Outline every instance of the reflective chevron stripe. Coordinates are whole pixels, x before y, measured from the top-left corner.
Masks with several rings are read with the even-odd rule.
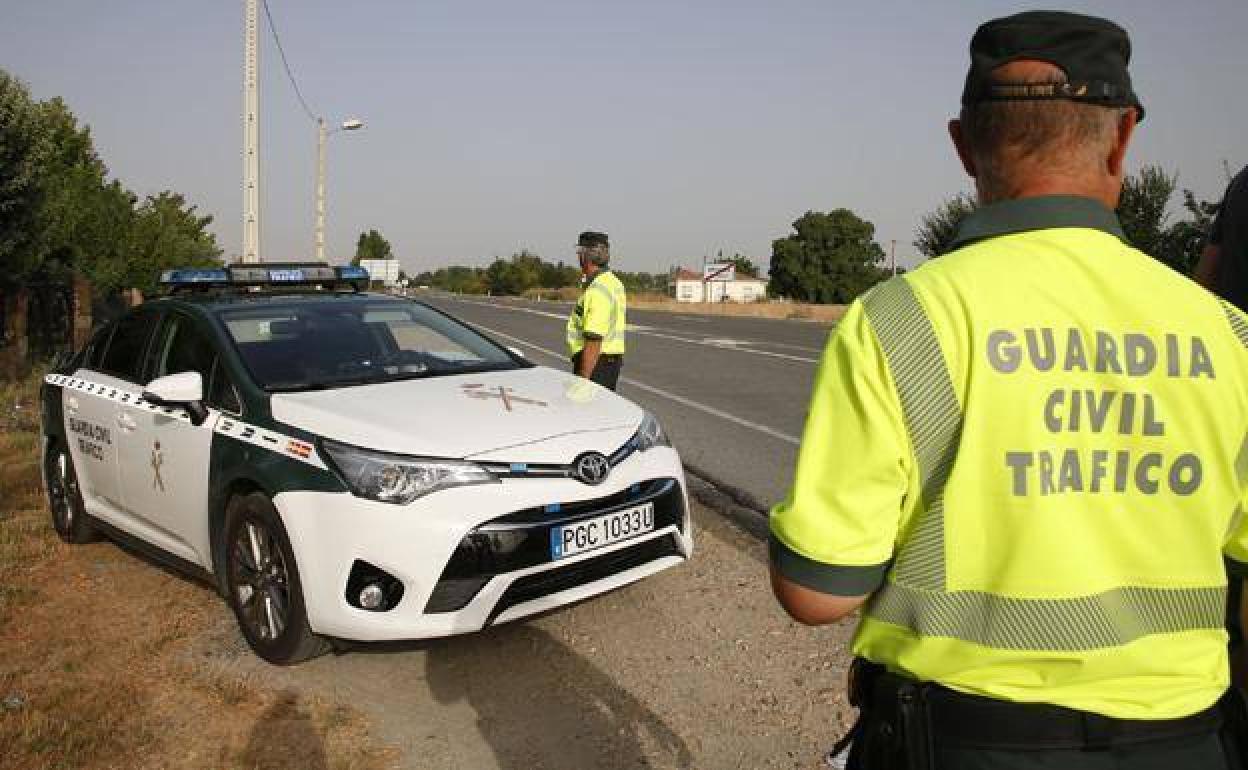
[[[921,513],[912,536],[903,545],[897,557],[894,575],[901,582],[922,589],[942,592],[945,588],[944,489],[949,477],[961,435],[962,414],[935,331],[908,283],[903,278],[886,282],[875,289],[864,303],[866,314],[884,353],[894,381],[918,467],[921,481]]]
[[[256,426],[212,409],[213,415],[219,415],[213,428],[215,432],[281,455],[290,459],[322,469],[327,467],[310,442]],[[45,383],[154,413],[190,425],[190,419],[185,410],[155,405],[145,400],[141,393],[66,375],[50,374],[45,376]]]

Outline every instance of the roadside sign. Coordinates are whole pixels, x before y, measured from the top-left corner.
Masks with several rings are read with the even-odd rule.
[[[735,263],[716,263],[704,265],[703,281],[717,281],[730,282],[735,280]]]

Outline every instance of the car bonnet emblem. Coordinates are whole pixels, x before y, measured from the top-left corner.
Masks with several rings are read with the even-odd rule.
[[[610,470],[610,463],[605,456],[597,452],[587,452],[577,457],[573,464],[572,472],[575,478],[589,485],[597,485],[606,480]]]
[[[513,405],[521,404],[542,407],[549,406],[546,402],[538,400],[514,395],[513,388],[502,386],[492,386],[488,387],[480,383],[469,383],[461,386],[461,390],[467,397],[480,400],[499,399],[507,412],[513,411]]]

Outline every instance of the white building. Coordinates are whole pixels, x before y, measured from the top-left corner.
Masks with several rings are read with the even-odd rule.
[[[669,294],[679,302],[691,302],[695,303],[728,301],[735,302],[753,302],[765,299],[767,282],[761,279],[737,275],[732,281],[717,281],[703,282],[703,275],[681,268],[674,272],[669,279]]]

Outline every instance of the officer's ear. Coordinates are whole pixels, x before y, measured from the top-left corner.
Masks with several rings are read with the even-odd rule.
[[[1134,107],[1124,109],[1117,123],[1113,144],[1106,159],[1106,170],[1113,178],[1121,180],[1125,173],[1125,155],[1138,120],[1138,113]]]
[[[950,120],[948,124],[948,131],[966,173],[973,178],[978,177],[973,157],[968,146],[960,119],[955,118]]]

